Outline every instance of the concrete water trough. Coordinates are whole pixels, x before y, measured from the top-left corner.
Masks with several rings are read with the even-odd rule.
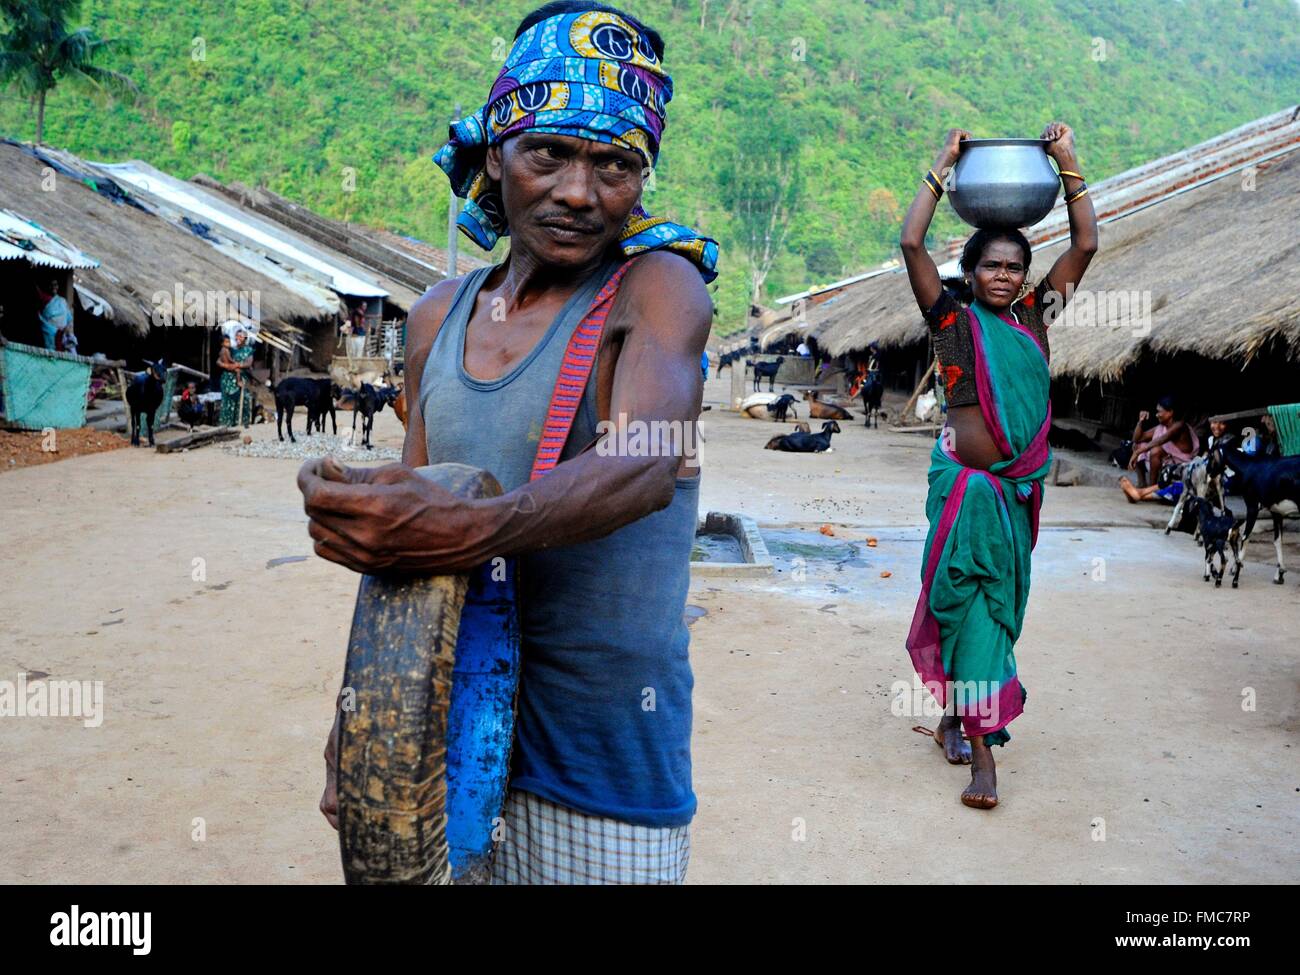
[[[735,513],[714,511],[707,514],[699,523],[691,558],[691,573],[697,576],[761,576],[773,574],[773,562],[756,524],[751,518]]]

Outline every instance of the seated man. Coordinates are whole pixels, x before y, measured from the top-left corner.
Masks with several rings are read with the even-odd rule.
[[[684,879],[695,800],[691,780],[691,673],[684,613],[698,507],[699,465],[678,446],[627,435],[623,452],[595,448],[601,421],[656,430],[694,426],[702,404],[702,354],[713,314],[705,283],[714,277],[718,245],[683,226],[647,216],[641,194],[658,153],[672,83],[662,67],[663,40],[632,17],[594,2],[550,3],[525,17],[486,106],[453,124],[451,141],[434,156],[466,203],[457,223],[485,250],[507,233],[512,241],[505,261],[438,284],[415,304],[408,319],[405,392],[410,411],[402,465],[345,470],[328,461],[309,461],[298,475],[317,553],[361,573],[387,570],[445,573],[472,569],[497,556],[519,556],[522,670],[504,830],[491,865],[494,883],[680,883]],[[491,470],[506,492],[496,499],[465,502],[410,470],[445,461]],[[336,827],[335,723],[327,751],[327,784],[320,808]],[[553,404],[568,398],[572,427],[553,444]]]
[[[1127,477],[1120,478],[1120,486],[1131,502],[1149,499],[1160,489],[1159,472],[1164,463],[1185,464],[1196,456],[1200,448],[1199,439],[1194,429],[1184,421],[1171,396],[1164,396],[1158,402],[1156,412],[1157,424],[1149,430],[1142,427],[1151,418],[1147,410],[1140,413],[1132,437],[1133,449],[1127,468],[1138,471],[1138,484],[1136,488]],[[1141,493],[1144,488],[1152,488],[1145,493]]]

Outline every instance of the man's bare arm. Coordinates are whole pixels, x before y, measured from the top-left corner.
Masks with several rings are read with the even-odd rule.
[[[615,456],[589,449],[538,479],[496,499],[464,501],[397,464],[348,477],[341,472],[318,474],[311,463],[298,475],[318,554],[363,573],[390,569],[427,572],[464,571],[495,557],[598,538],[671,503],[680,455]],[[664,420],[690,425],[697,418],[703,385],[699,362],[711,324],[712,306],[697,270],[681,256],[659,252],[643,255],[625,276],[608,327],[621,345],[610,405],[611,419],[643,422]],[[408,431],[408,457],[423,461],[423,449],[413,444],[414,426]]]

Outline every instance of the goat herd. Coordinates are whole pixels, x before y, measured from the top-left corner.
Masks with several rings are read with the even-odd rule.
[[[291,442],[296,442],[291,426],[295,407],[304,406],[307,412],[307,434],[311,435],[314,426],[319,433],[324,434],[324,417],[329,414],[334,432],[337,436],[336,408],[352,409],[354,434],[358,415],[362,420],[362,446],[370,450],[374,416],[383,410],[385,405],[391,406],[405,423],[405,404],[401,388],[394,385],[362,383],[357,389],[343,388],[328,378],[288,377],[275,384],[267,383],[275,399],[277,434],[282,442],[285,438],[281,426],[283,420]]]
[[[1251,456],[1236,446],[1233,437],[1225,436],[1214,443],[1208,453],[1185,464],[1181,472],[1183,488],[1164,532],[1182,531],[1191,534],[1204,550],[1204,581],[1214,580],[1216,588],[1221,586],[1230,554],[1232,563],[1232,588],[1238,587],[1245,548],[1261,511],[1267,511],[1273,521],[1273,539],[1277,563],[1273,583],[1283,584],[1285,572],[1282,545],[1284,519],[1300,510],[1300,456],[1267,458]],[[1228,505],[1225,482],[1230,480],[1233,495],[1240,497],[1245,507],[1245,518],[1237,518]]]
[[[341,387],[328,378],[286,377],[275,383],[266,384],[275,402],[277,435],[282,442],[286,431],[290,442],[297,443],[292,426],[295,407],[305,407],[307,416],[306,434],[324,433],[324,418],[330,416],[334,436],[338,433],[336,411],[339,407],[353,410],[352,429],[355,435],[357,416],[362,420],[362,446],[371,450],[371,435],[375,415],[390,405],[404,425],[406,418],[405,400],[401,388],[381,381],[374,384],[363,382],[355,389]],[[139,446],[143,430],[150,446],[155,446],[154,419],[163,400],[169,366],[164,359],[145,360],[146,370],[128,376],[125,393],[129,416],[131,446]],[[207,414],[191,401],[183,398],[177,412],[180,420],[193,428],[205,422]]]

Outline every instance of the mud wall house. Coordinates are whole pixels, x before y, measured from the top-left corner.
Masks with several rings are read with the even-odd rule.
[[[0,208],[13,209],[94,257],[97,267],[75,270],[73,305],[80,353],[127,361],[128,368],[141,369],[145,358],[163,358],[211,374],[220,346],[219,327],[234,315],[256,313],[266,339],[258,353],[261,359],[274,347],[291,351],[296,338],[320,321],[334,322],[340,307],[337,297],[327,290],[296,287],[250,266],[183,226],[170,221],[126,187],[69,153],[7,141],[0,143]],[[22,327],[10,317],[3,330]]]
[[[1296,284],[1300,245],[1300,112],[1293,107],[1093,185],[1092,191],[1100,222],[1100,249],[1064,317],[1051,330],[1054,415],[1122,431],[1166,392],[1180,398],[1190,416],[1205,416],[1300,400],[1300,288]],[[809,329],[833,355],[861,355],[870,342],[878,341],[896,385],[929,364],[929,338],[903,271],[878,272],[826,295],[808,310]],[[1028,234],[1034,250],[1030,280],[1037,280],[1068,245],[1068,223],[1062,203]],[[939,269],[946,277],[960,274],[954,260]]]

